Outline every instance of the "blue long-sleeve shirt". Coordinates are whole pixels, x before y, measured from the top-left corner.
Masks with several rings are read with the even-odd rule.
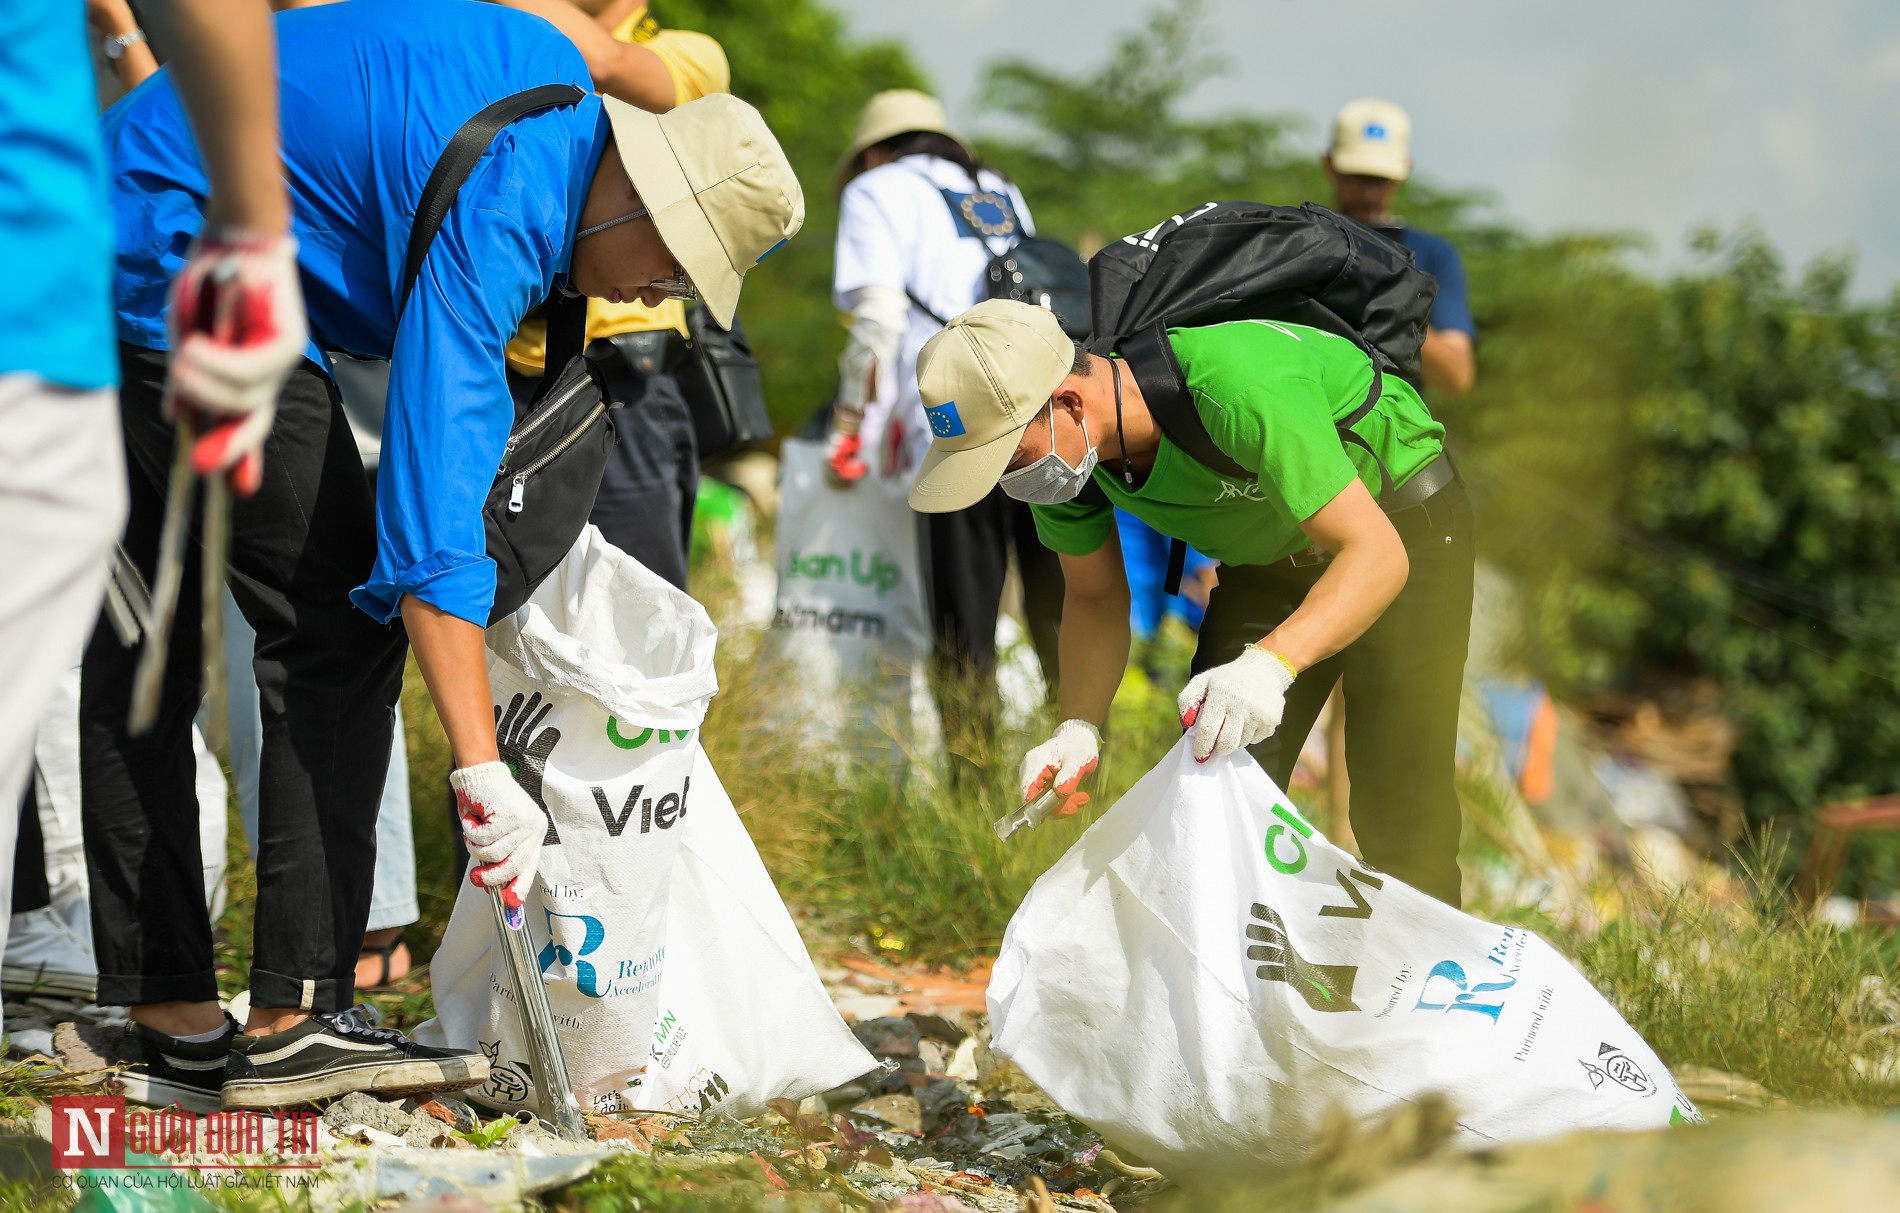
[[[377,0],[288,11],[277,19],[284,155],[305,302],[314,339],[309,356],[321,365],[316,345],[392,362],[377,487],[378,553],[368,581],[351,594],[356,606],[386,623],[406,593],[476,625],[486,625],[496,586],[481,511],[514,419],[502,351],[522,318],[566,273],[578,217],[610,132],[580,52],[546,21],[517,11],[470,0]],[[109,111],[104,120],[118,237],[114,293],[120,339],[145,348],[165,349],[165,290],[201,225],[207,180],[167,73],[161,72]],[[398,332],[396,311],[409,235],[425,182],[452,134],[485,105],[533,86],[574,83],[588,94],[579,105],[542,111],[504,127],[470,175],[433,244]]]

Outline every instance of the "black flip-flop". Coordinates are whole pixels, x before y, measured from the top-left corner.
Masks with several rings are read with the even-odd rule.
[[[394,984],[391,975],[391,963],[395,950],[406,947],[406,939],[400,931],[388,944],[380,946],[365,945],[360,952],[361,957],[376,956],[380,962],[381,966],[380,976],[375,980],[367,983],[358,982],[355,989],[380,989],[387,988]],[[411,973],[414,969],[412,952],[411,961]]]

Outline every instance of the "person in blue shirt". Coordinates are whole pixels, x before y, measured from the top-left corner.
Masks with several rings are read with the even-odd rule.
[[[1417,266],[1437,279],[1438,291],[1430,317],[1423,352],[1423,377],[1427,387],[1453,397],[1468,392],[1475,379],[1475,347],[1477,332],[1469,305],[1464,267],[1455,248],[1443,238],[1404,223],[1391,212],[1396,194],[1413,169],[1409,149],[1411,122],[1404,109],[1376,98],[1348,102],[1335,118],[1331,147],[1322,163],[1335,189],[1336,210],[1401,242],[1413,251]]]
[[[7,0],[0,14],[0,266],[0,487],[0,568],[0,686],[0,804],[17,805],[30,775],[36,726],[61,677],[70,670],[96,615],[127,506],[115,394],[118,381],[110,303],[112,236],[84,6],[71,0]],[[210,332],[189,325],[172,407],[199,423],[201,467],[221,473],[243,456],[238,434],[259,428],[247,402],[281,382],[302,343],[285,189],[278,166],[270,23],[262,7],[217,0],[148,0],[145,14],[168,30],[205,162],[207,231],[179,248],[174,261],[186,298],[236,304],[243,317],[268,319],[278,341],[262,343],[249,323]],[[18,814],[0,811],[0,905],[10,903]],[[130,27],[105,40],[108,55],[142,42],[143,33]],[[0,915],[0,946],[10,921]],[[207,371],[219,380],[205,395]]]
[[[514,901],[532,876],[548,819],[510,769],[535,786],[546,749],[511,731],[500,739],[482,644],[497,584],[481,513],[514,418],[502,351],[525,313],[556,290],[650,304],[697,289],[720,324],[731,322],[744,272],[802,226],[803,193],[758,111],[729,96],[708,97],[657,116],[594,94],[581,53],[545,20],[506,8],[457,0],[385,0],[290,11],[277,17],[284,163],[313,342],[279,397],[258,491],[234,512],[229,586],[258,637],[254,663],[263,721],[251,1023],[231,1040],[224,1074],[179,1072],[174,1083],[227,1108],[275,1108],[361,1089],[455,1089],[486,1079],[482,1055],[425,1049],[392,1032],[366,1032],[350,1015],[354,969],[369,905],[374,829],[407,642],[413,649],[454,754],[453,783],[478,883]],[[158,725],[137,739],[123,729],[132,654],[100,628],[87,652],[81,703],[83,800],[97,922],[114,924],[99,942],[100,1002],[131,1004],[133,1018],[180,1037],[220,1030],[209,925],[197,893],[186,729],[199,699],[196,636],[175,632]],[[112,205],[119,229],[114,281],[132,501],[125,550],[150,575],[171,432],[160,407],[167,346],[161,286],[203,219],[204,178],[167,72],[159,72],[105,116]],[[465,181],[399,314],[405,253],[426,180],[453,134],[490,103],[547,84],[577,86],[581,97],[502,126]],[[322,351],[391,362],[379,477],[373,501]],[[193,618],[196,569],[187,569],[180,617]]]

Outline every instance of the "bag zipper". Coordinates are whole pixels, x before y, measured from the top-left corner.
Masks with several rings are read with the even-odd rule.
[[[596,420],[603,415],[609,406],[606,401],[600,401],[588,411],[580,422],[552,448],[525,468],[513,476],[508,508],[509,513],[518,514],[523,511],[526,481],[541,468],[556,458],[581,438]]]
[[[526,423],[510,433],[505,446],[502,467],[506,467],[508,458],[522,442],[534,433],[582,390],[588,385],[590,379],[584,375],[562,392],[559,397],[542,402]]]

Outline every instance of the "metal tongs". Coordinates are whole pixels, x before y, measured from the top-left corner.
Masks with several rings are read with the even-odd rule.
[[[1020,829],[1038,827],[1059,805],[1062,799],[1052,787],[1040,796],[995,821],[993,827],[1000,841],[1007,840]]]
[[[497,934],[510,976],[518,996],[517,1005],[533,1068],[533,1079],[542,1117],[550,1122],[559,1137],[572,1141],[587,1140],[588,1133],[571,1082],[540,968],[525,930],[525,915],[521,907],[507,908],[499,888],[491,891]]]
[[[183,572],[196,477],[190,462],[196,431],[189,419],[181,417],[177,425],[177,441],[168,484],[154,583],[148,595],[135,566],[120,552],[113,569],[113,584],[107,595],[107,613],[121,639],[130,645],[142,631],[145,642],[135,671],[128,729],[132,736],[141,736],[155,724]],[[205,740],[210,749],[222,748],[228,737],[223,619],[223,600],[231,531],[231,488],[222,474],[206,478],[202,536],[201,624],[205,706]]]

